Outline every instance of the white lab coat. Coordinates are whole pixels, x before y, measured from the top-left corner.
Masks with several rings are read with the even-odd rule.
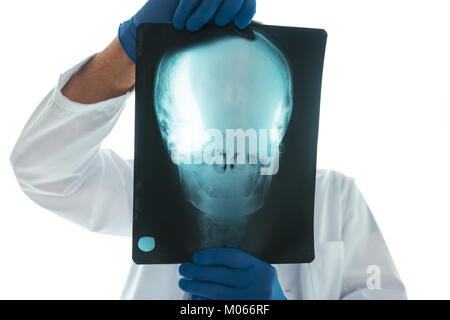
[[[61,89],[70,78],[87,60],[85,60],[61,76],[57,85],[45,98],[35,111],[26,125],[11,156],[11,162],[21,188],[27,196],[41,206],[92,231],[120,235],[131,236],[132,227],[133,161],[125,161],[112,151],[100,149],[102,141],[112,129],[118,119],[131,92],[119,97],[91,105],[84,105],[72,102],[61,94]],[[317,174],[315,206],[315,242],[316,258],[312,263],[275,265],[281,285],[288,299],[406,299],[405,290],[377,225],[363,198],[352,179],[336,172],[319,170]],[[177,265],[139,265],[132,264],[128,279],[122,295],[123,299],[182,299],[188,297],[176,286],[179,278]],[[368,268],[373,265],[380,267],[380,289],[369,289],[367,285]]]

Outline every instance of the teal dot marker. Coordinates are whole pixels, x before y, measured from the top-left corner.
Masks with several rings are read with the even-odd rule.
[[[138,247],[141,251],[146,252],[151,252],[155,247],[155,239],[152,237],[141,237],[138,242]]]

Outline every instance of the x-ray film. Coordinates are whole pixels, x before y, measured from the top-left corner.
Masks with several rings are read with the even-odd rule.
[[[253,23],[244,32],[231,25],[224,27],[208,25],[198,32],[178,31],[168,24],[143,24],[138,28],[137,37],[133,237],[133,261],[138,264],[167,264],[191,261],[193,254],[202,249],[231,247],[243,250],[269,263],[306,263],[314,260],[314,234],[313,230],[317,147],[320,97],[326,37],[325,30],[272,26]]]

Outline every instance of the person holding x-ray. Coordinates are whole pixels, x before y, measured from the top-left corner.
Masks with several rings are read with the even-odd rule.
[[[128,236],[132,233],[133,160],[122,160],[114,151],[101,149],[101,143],[115,125],[134,87],[136,52],[136,28],[143,22],[172,23],[176,29],[195,32],[209,22],[222,26],[233,23],[240,29],[246,29],[256,12],[256,0],[149,0],[135,16],[120,25],[118,36],[105,50],[88,58],[61,75],[57,84],[39,105],[26,125],[11,155],[11,162],[20,186],[28,197],[41,206],[92,231]],[[405,299],[406,292],[378,227],[354,180],[334,171],[317,170],[314,227],[316,258],[312,263],[271,265],[237,249],[217,248],[197,252],[190,262],[179,265],[132,265],[127,283],[122,295],[124,299],[351,299]],[[253,66],[245,65],[238,74],[229,72],[222,83],[212,83],[209,91],[205,92],[194,85],[197,99],[217,100],[220,106],[237,80],[240,90],[239,97],[250,102],[238,106],[250,106],[258,91],[266,86],[271,88],[273,95],[286,89],[277,77],[262,77],[257,84],[247,84]],[[205,187],[203,197],[209,201],[196,204],[204,212],[212,212],[211,208],[222,190],[218,186],[213,194]],[[239,48],[244,50],[246,40],[240,40],[227,47],[213,46],[210,51],[227,52],[227,63],[239,63],[230,47],[239,43]],[[258,50],[253,68],[271,68],[271,62],[257,64],[276,53],[248,47],[248,50]],[[211,77],[214,59],[204,62],[207,67],[198,77]],[[242,188],[241,194],[247,193],[239,182],[239,175],[230,175],[229,183]],[[172,119],[178,114],[167,105],[160,103],[161,107]],[[238,110],[245,115],[242,119],[253,119],[251,107],[247,110]],[[221,214],[237,214],[242,206],[237,207]],[[190,190],[192,194],[191,202],[195,203],[198,190]],[[194,74],[189,81],[196,82]],[[283,114],[290,114],[287,108]]]

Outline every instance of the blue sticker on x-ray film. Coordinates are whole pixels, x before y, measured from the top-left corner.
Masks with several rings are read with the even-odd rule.
[[[150,252],[154,250],[155,246],[155,239],[152,237],[141,237],[138,242],[138,246],[141,251],[146,252]]]

